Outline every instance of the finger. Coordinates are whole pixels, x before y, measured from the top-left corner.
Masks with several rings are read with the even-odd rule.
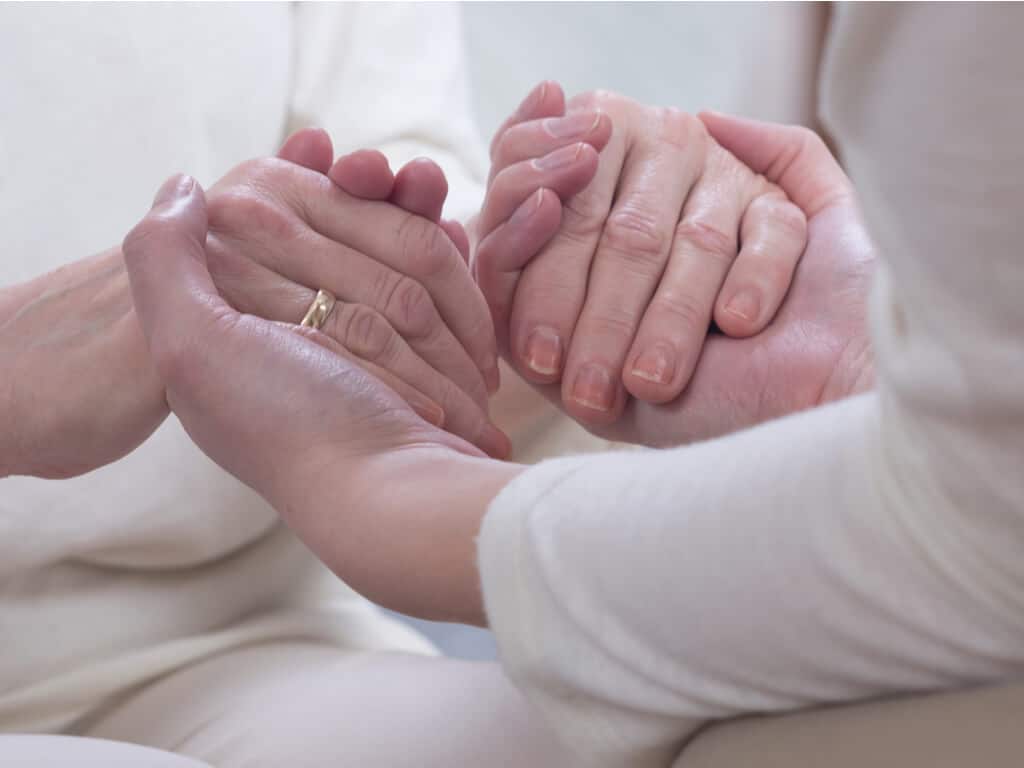
[[[796,267],[807,243],[807,221],[802,211],[778,192],[760,195],[745,210],[741,224],[741,249],[720,291],[714,313],[714,319],[720,330],[732,337],[750,336],[762,331],[774,317],[789,289]]]
[[[496,387],[498,380],[497,357],[491,318],[483,297],[468,271],[460,254],[446,233],[438,224],[390,205],[355,199],[331,184],[330,189],[309,189],[302,194],[303,202],[302,211],[311,227],[330,240],[343,243],[416,282],[426,289],[441,318],[475,364],[489,387]],[[304,179],[303,183],[310,186],[315,179]]]
[[[499,349],[506,353],[509,349],[509,321],[517,284],[524,266],[557,233],[562,217],[562,203],[552,190],[540,189],[519,206],[510,218],[495,229],[478,244],[475,265],[477,282],[487,301],[493,318]],[[533,363],[535,369],[551,370],[555,360],[536,358]]]
[[[319,128],[304,128],[293,133],[285,142],[277,154],[279,158],[292,162],[320,173],[326,173],[330,167],[333,159],[333,148],[331,140],[327,132]]]
[[[323,288],[332,292],[340,301],[366,305],[381,313],[424,360],[451,380],[483,408],[487,401],[487,387],[477,367],[442,319],[428,293],[419,283],[348,247],[328,239],[310,230],[303,230],[291,243],[288,251],[252,245],[244,256],[214,233],[208,238],[207,245],[211,271],[224,296],[240,311],[294,323],[301,319],[312,299],[307,289]]]
[[[409,162],[396,173],[394,186],[390,199],[392,203],[411,213],[422,216],[430,221],[439,222],[448,190],[448,185],[444,173],[437,164],[426,158],[419,158]]]
[[[599,151],[606,145],[612,135],[612,121],[607,114],[592,109],[568,113],[565,117],[552,117],[520,123],[511,127],[496,141],[491,179],[501,170],[515,163],[543,156],[571,143],[585,142]]]
[[[748,202],[743,188],[746,179],[723,175],[722,168],[713,163],[704,167],[704,173],[687,200],[672,243],[672,252],[664,274],[646,311],[630,351],[623,381],[631,394],[642,400],[658,403],[672,400],[681,392],[692,375],[708,332],[716,299],[737,253],[740,218]],[[728,157],[724,152],[715,156],[723,163]]]
[[[551,81],[543,81],[532,89],[516,109],[499,127],[495,133],[490,148],[492,160],[497,143],[505,131],[514,125],[524,121],[547,117],[564,115],[565,109],[565,99],[563,90],[557,82]]]
[[[616,133],[601,154],[596,175],[587,186],[564,202],[561,213],[561,225],[545,247],[524,265],[514,292],[508,330],[510,361],[523,377],[535,383],[552,383],[560,380],[566,351],[586,296],[589,271],[614,194],[626,153],[624,135]]]
[[[586,187],[593,180],[598,168],[598,155],[596,149],[585,143],[575,143],[556,150],[545,156],[521,162],[506,168],[497,175],[488,190],[481,210],[478,226],[480,237],[484,238],[499,224],[508,219],[517,208],[539,188],[551,189],[563,200],[568,199]]]
[[[349,359],[363,366],[372,374],[402,397],[419,416],[429,423],[440,428],[444,426],[445,415],[441,406],[417,389],[398,378],[390,372],[365,361],[356,358],[334,339],[326,334],[309,327],[293,325],[286,322],[277,322],[282,329],[295,332],[335,354]]]
[[[201,336],[198,330],[217,311],[228,307],[218,294],[206,265],[204,242],[208,231],[205,197],[200,186],[189,176],[175,176],[163,184],[150,211],[125,239],[122,248],[131,286],[135,310],[150,347],[151,355],[160,375],[168,383],[181,373],[177,362],[184,344],[197,343]]]
[[[688,194],[702,172],[706,154],[706,133],[699,121],[679,111],[666,110],[636,138],[629,150],[614,204],[604,226],[590,274],[586,300],[574,329],[562,379],[563,401],[571,416],[589,424],[602,424],[617,420],[626,401],[622,367],[667,264],[676,228]]]
[[[439,224],[453,242],[468,267],[470,255],[470,245],[468,236],[465,229],[461,223],[455,220],[451,220],[441,219]]]
[[[391,196],[395,181],[386,157],[378,150],[360,150],[339,158],[327,172],[328,177],[343,190],[350,195],[369,200],[386,200]]]
[[[763,174],[768,180],[779,185],[792,201],[810,218],[831,205],[852,200],[854,195],[851,183],[820,137],[809,129],[799,126],[786,126],[735,117],[714,112],[704,112],[699,116],[717,142],[757,173]]]
[[[322,330],[337,340],[355,355],[379,368],[389,371],[402,381],[417,388],[440,405],[444,413],[444,428],[476,445],[490,455],[499,458],[506,458],[511,450],[508,438],[490,422],[485,411],[462,390],[424,361],[379,313],[363,305],[353,304],[339,304],[330,315]]]
[[[322,335],[330,337],[359,359],[388,371],[438,404],[445,414],[443,427],[468,440],[492,455],[505,457],[508,446],[508,439],[491,424],[485,411],[454,383],[424,360],[401,336],[385,317],[368,306],[339,300],[320,331]],[[213,275],[224,296],[238,311],[283,323],[297,323],[313,301],[315,290],[280,276],[244,257],[212,247],[210,261]]]
[[[499,458],[506,458],[510,451],[510,443],[507,437],[491,423],[484,410],[449,380],[433,368],[414,352],[383,316],[366,306],[338,302],[320,331],[337,341],[353,355],[379,369],[388,371],[395,377],[420,391],[440,406],[444,415],[443,428],[476,445],[490,455]]]

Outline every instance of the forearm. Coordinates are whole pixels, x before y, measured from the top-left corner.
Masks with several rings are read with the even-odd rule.
[[[902,437],[914,428],[870,394],[712,442],[675,450],[565,460],[535,467],[514,482],[493,503],[481,533],[481,570],[488,613],[509,673],[572,741],[591,750],[597,765],[666,765],[687,735],[707,719],[1000,679],[1024,664],[1019,641],[1024,632],[1018,601],[1024,573],[1016,556],[1022,537],[990,501],[976,497],[977,508],[965,509],[942,486],[937,465],[923,459],[922,445]],[[608,742],[593,741],[593,734],[607,734]]]
[[[312,550],[349,585],[373,601],[397,611],[422,618],[485,625],[477,566],[476,541],[480,524],[491,500],[523,469],[521,465],[468,456],[443,447],[416,446],[359,461],[347,472],[327,470],[318,474],[326,481],[309,485],[295,503],[278,504],[284,518]],[[329,500],[345,498],[343,509]],[[339,465],[328,460],[327,467]]]
[[[0,387],[0,461],[6,474],[24,474],[45,477],[66,477],[88,471],[115,459],[136,446],[166,415],[166,405],[135,319],[120,247],[112,248],[3,290],[0,312],[0,371],[4,372]]]

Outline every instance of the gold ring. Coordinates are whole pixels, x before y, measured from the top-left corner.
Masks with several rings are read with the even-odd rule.
[[[304,327],[310,327],[316,330],[320,330],[335,307],[336,301],[336,297],[327,290],[319,289],[300,323]]]

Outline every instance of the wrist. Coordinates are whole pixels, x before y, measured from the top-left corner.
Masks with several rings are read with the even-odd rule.
[[[524,468],[520,465],[470,456],[437,444],[423,444],[334,462],[335,471],[317,473],[324,480],[309,485],[293,503],[279,508],[286,521],[325,564],[350,586],[374,602],[402,613],[430,620],[485,625],[485,620],[477,561],[476,539],[490,502]]]

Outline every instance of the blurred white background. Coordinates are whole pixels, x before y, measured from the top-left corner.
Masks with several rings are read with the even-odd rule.
[[[547,78],[560,80],[568,94],[598,88],[619,91],[640,101],[695,111],[707,107],[772,120],[804,123],[813,119],[814,74],[819,54],[818,43],[826,17],[826,8],[815,3],[547,3],[462,3],[466,43],[473,77],[474,101],[481,131],[488,138],[534,83]]]
[[[678,107],[691,111],[712,108],[770,120],[814,124],[815,76],[826,9],[814,3],[547,3],[483,2],[462,4],[465,41],[472,78],[473,101],[480,132],[488,143],[496,128],[538,81],[548,78],[560,81],[568,95],[596,88],[618,91],[644,103]],[[467,658],[493,658],[496,649],[488,632],[458,625],[442,625],[412,620],[447,654]]]

